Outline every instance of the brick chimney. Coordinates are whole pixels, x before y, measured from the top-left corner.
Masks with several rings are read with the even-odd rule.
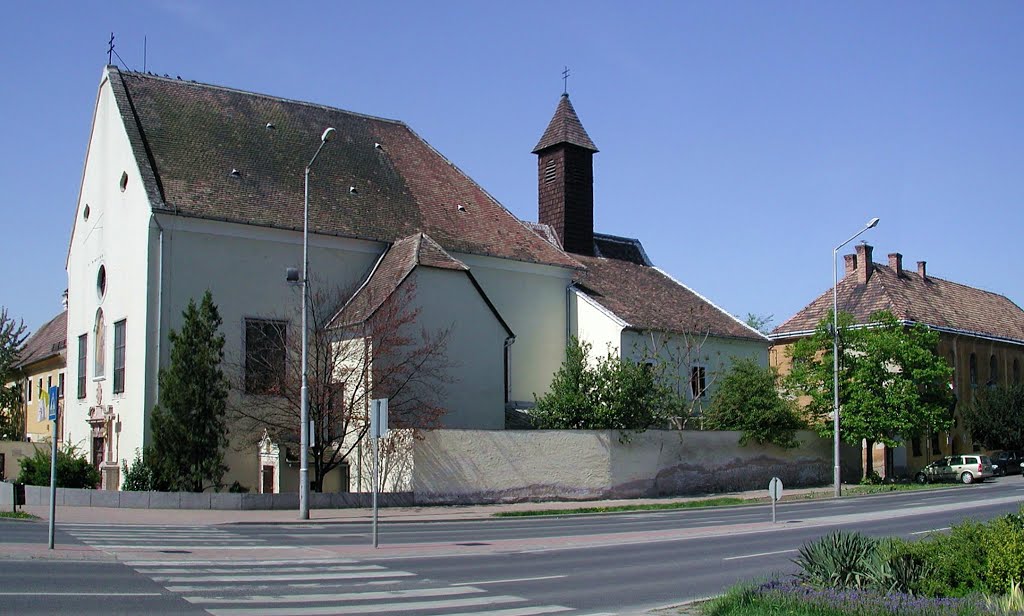
[[[895,252],[888,255],[889,266],[899,278],[903,273],[902,266],[902,259],[903,255],[897,252]]]
[[[538,156],[538,222],[552,226],[567,252],[593,256],[594,216],[593,175],[593,154],[598,151],[583,127],[569,99],[568,94],[563,94],[552,119],[533,152]]]
[[[844,277],[849,275],[854,272],[857,268],[857,254],[848,254],[844,256],[845,264]]]
[[[857,263],[861,265],[857,270],[857,283],[866,285],[871,275],[873,267],[872,256],[873,247],[866,243],[861,243],[856,246]]]
[[[917,270],[918,274],[923,280],[927,280],[926,269],[926,261],[917,261]]]

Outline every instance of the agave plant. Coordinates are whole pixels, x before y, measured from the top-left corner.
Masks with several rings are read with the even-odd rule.
[[[876,561],[878,554],[878,541],[862,534],[854,532],[835,531],[801,547],[795,562],[801,570],[796,577],[802,582],[818,588],[832,588],[840,590],[853,589],[863,589],[873,585],[875,577],[882,573]]]

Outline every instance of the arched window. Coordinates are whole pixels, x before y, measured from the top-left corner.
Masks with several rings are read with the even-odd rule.
[[[972,388],[977,387],[978,382],[977,361],[976,355],[972,352],[969,358],[969,371],[970,385]]]
[[[103,377],[105,374],[105,328],[103,311],[100,307],[96,313],[93,338],[94,342],[94,377]]]
[[[998,372],[998,362],[996,357],[993,353],[991,356],[990,354],[989,371],[989,377],[988,386],[993,387],[997,385],[999,377]]]
[[[955,353],[951,350],[948,357],[951,370],[949,385],[951,389],[956,390],[956,381],[957,373],[956,368]]]

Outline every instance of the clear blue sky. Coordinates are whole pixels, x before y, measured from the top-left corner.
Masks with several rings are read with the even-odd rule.
[[[1017,2],[558,2],[220,2],[138,0],[131,2],[13,3],[0,26],[0,55],[5,83],[1,97],[0,202],[4,214],[0,239],[0,303],[34,329],[59,312],[59,295],[66,286],[65,260],[96,93],[111,30],[116,33],[116,49],[129,69],[143,69],[143,37],[148,37],[147,67],[151,72],[324,104],[404,121],[522,219],[536,220],[536,160],[530,152],[552,115],[562,90],[562,65],[570,66],[569,92],[577,112],[600,152],[595,158],[596,230],[640,238],[656,264],[733,314],[773,314],[777,325],[831,286],[831,250],[876,215],[882,223],[863,237],[875,246],[876,262],[899,250],[908,264],[926,259],[931,274],[1004,294],[1019,304],[1024,303],[1024,279],[1019,270],[1024,192],[1024,4]]]

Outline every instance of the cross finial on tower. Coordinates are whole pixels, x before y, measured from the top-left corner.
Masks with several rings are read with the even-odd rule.
[[[112,56],[114,52],[114,34],[115,33],[111,32],[110,39],[108,43],[108,65],[112,63]]]
[[[563,95],[567,95],[567,80],[571,74],[569,69],[566,65],[562,71],[563,83]]]

